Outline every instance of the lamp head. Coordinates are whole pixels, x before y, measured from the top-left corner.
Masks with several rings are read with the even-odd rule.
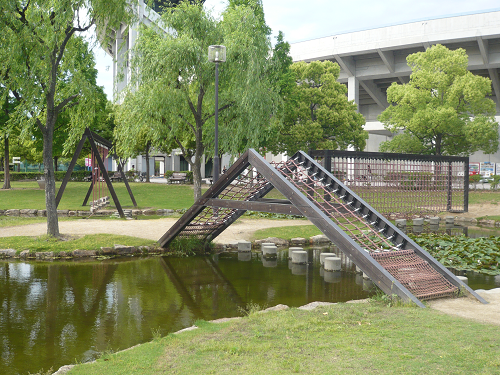
[[[215,63],[224,62],[226,61],[226,47],[222,45],[210,45],[208,49],[208,60]]]

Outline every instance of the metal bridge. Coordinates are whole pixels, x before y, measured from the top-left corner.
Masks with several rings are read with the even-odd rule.
[[[301,150],[284,163],[270,164],[254,149],[248,149],[231,167],[158,241],[161,247],[166,247],[175,237],[196,238],[206,242],[211,241],[248,210],[305,216],[315,225],[357,265],[385,294],[395,294],[405,301],[410,301],[423,308],[422,300],[455,296],[466,291],[483,303],[488,303],[454,275],[383,216],[328,171]],[[289,200],[269,199],[264,198],[274,187]]]

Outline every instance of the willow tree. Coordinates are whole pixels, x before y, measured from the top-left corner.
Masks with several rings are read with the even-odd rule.
[[[165,11],[162,16],[161,27],[143,27],[134,50],[131,70],[134,75],[129,92],[118,110],[117,119],[122,147],[132,146],[142,127],[149,126],[154,146],[161,146],[168,151],[178,147],[191,167],[193,174],[195,201],[201,196],[201,163],[203,155],[212,156],[214,152],[211,146],[214,140],[215,66],[208,59],[208,46],[222,44],[227,48],[227,62],[219,64],[219,104],[221,139],[221,148],[228,152],[240,150],[243,142],[246,147],[257,147],[268,134],[269,123],[274,111],[277,97],[266,73],[266,68],[271,49],[269,37],[263,29],[261,21],[251,7],[243,5],[230,5],[223,13],[220,19],[216,19],[199,4],[182,2],[175,8]]]
[[[407,61],[412,70],[409,83],[401,85],[394,83],[387,89],[387,98],[391,105],[378,118],[392,133],[398,133],[393,139],[382,144],[381,151],[443,155],[468,155],[479,150],[487,154],[495,152],[498,148],[498,125],[494,117],[496,112],[495,103],[488,97],[491,93],[491,82],[489,78],[474,75],[467,70],[468,58],[464,49],[451,50],[441,45],[434,45],[426,51],[408,55]]]
[[[0,85],[8,89],[3,92],[16,92],[19,96],[19,104],[9,120],[19,124],[25,133],[31,132],[33,127],[37,127],[43,135],[43,157],[46,186],[45,192],[47,216],[47,234],[58,237],[59,233],[55,195],[55,183],[52,146],[56,129],[55,125],[60,113],[68,112],[73,130],[68,138],[68,144],[81,136],[83,127],[92,121],[94,112],[95,88],[91,73],[94,68],[93,56],[88,45],[79,34],[87,31],[94,25],[100,26],[100,34],[104,36],[112,34],[112,29],[117,29],[121,22],[127,22],[130,18],[128,2],[123,0],[2,0],[0,7],[0,58],[2,62],[0,69]]]

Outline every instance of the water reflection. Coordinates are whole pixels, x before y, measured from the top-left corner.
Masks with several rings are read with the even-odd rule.
[[[426,233],[447,234],[448,235],[457,236],[464,235],[471,238],[476,238],[494,236],[500,236],[500,228],[488,227],[479,227],[462,225],[454,224],[431,224],[426,222],[424,226],[415,226],[409,225],[405,227],[403,231],[406,233],[411,233],[415,234]]]
[[[94,359],[100,352],[123,349],[151,339],[154,331],[164,335],[192,325],[197,319],[209,320],[241,315],[241,309],[252,303],[270,307],[281,303],[297,307],[313,301],[343,301],[364,298],[370,294],[355,282],[356,275],[345,268],[338,274],[323,278],[320,274],[319,255],[325,248],[308,249],[308,264],[289,268],[287,251],[280,251],[276,259],[266,259],[256,253],[224,254],[203,258],[176,259],[163,257],[135,260],[126,259],[87,263],[69,262],[26,263],[13,261],[0,263],[0,366],[3,374],[24,374],[50,368],[56,369],[65,364]]]

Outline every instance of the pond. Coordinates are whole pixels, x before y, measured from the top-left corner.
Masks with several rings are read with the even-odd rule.
[[[309,265],[290,265],[286,250],[280,252],[276,260],[266,260],[256,253],[226,253],[208,257],[180,258],[159,257],[138,259],[125,258],[98,262],[45,262],[27,263],[16,261],[0,262],[0,366],[3,374],[24,374],[52,368],[55,372],[61,365],[93,360],[105,351],[117,351],[152,339],[154,334],[164,335],[192,325],[197,319],[210,320],[225,317],[241,316],[250,303],[265,307],[281,304],[297,307],[315,301],[337,302],[365,298],[374,293],[366,290],[370,282],[351,271],[353,266],[349,261],[338,274],[329,273],[325,279],[319,263],[319,254],[327,249],[308,249]]]
[[[279,252],[277,260],[265,260],[257,253],[224,253],[207,257],[183,258],[156,257],[148,258],[118,258],[98,262],[72,261],[36,262],[0,261],[0,367],[5,375],[32,373],[52,368],[55,372],[62,365],[93,360],[103,352],[121,350],[152,339],[155,334],[165,335],[192,325],[197,319],[209,320],[243,315],[248,306],[256,304],[263,308],[283,304],[296,307],[315,301],[338,302],[367,298],[373,294],[372,283],[354,272],[355,267],[340,251],[327,247],[307,249],[309,265],[292,265],[286,249]],[[462,271],[452,271],[456,274],[469,276],[469,286],[473,289],[488,289],[500,287],[500,276],[491,276]],[[338,253],[344,261],[342,271],[335,273],[325,273],[320,265],[320,253],[329,251]],[[452,234],[464,233],[463,227],[454,227]],[[482,235],[493,235],[495,231],[485,230]],[[469,228],[468,235],[480,235]]]

